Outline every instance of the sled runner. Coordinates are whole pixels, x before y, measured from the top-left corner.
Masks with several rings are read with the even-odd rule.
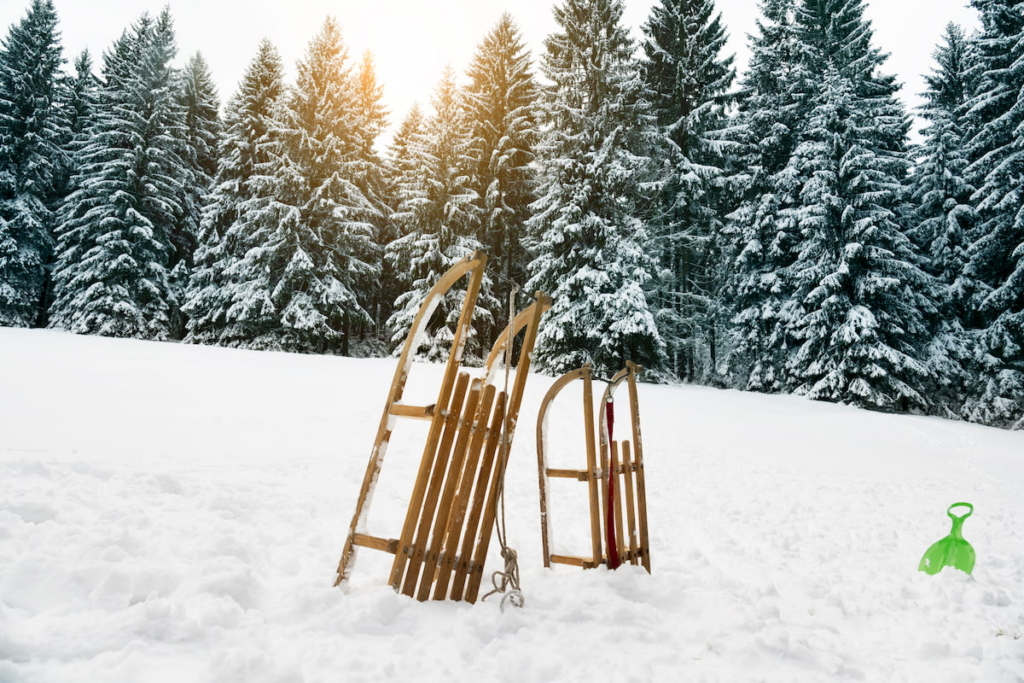
[[[452,267],[428,293],[407,336],[386,402],[337,572],[336,586],[348,579],[358,546],[396,555],[387,583],[403,594],[423,599],[477,600],[508,455],[524,391],[540,318],[550,306],[550,299],[538,292],[534,303],[518,314],[496,341],[485,364],[482,377],[474,379],[459,368],[488,257],[478,251]],[[402,529],[397,538],[382,538],[365,533],[367,507],[382,466],[389,441],[398,418],[430,420],[430,427]],[[441,298],[466,275],[469,282],[436,403],[424,407],[403,404],[402,395],[420,338]],[[515,381],[509,391],[496,387],[498,362],[519,334],[523,333]]]
[[[642,369],[628,361],[626,367],[611,378],[594,415],[592,370],[589,365],[569,372],[556,380],[541,403],[537,424],[537,444],[543,560],[546,568],[555,563],[591,568],[604,564],[614,569],[623,561],[642,566],[650,573],[650,550],[646,508],[646,490],[636,385],[636,376]],[[566,478],[588,483],[591,538],[591,553],[589,557],[552,554],[548,499],[550,478]],[[546,436],[548,411],[552,403],[567,386],[577,380],[583,380],[583,416],[587,469],[555,469],[548,467]],[[624,439],[614,440],[614,393],[625,380],[628,386],[630,431]]]

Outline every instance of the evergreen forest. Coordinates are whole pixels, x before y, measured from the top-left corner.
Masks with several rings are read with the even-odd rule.
[[[592,362],[599,376],[609,376],[628,359],[643,365],[655,380],[789,394],[877,410],[935,415],[1006,428],[1024,429],[1024,0],[970,0],[982,27],[972,34],[951,23],[937,46],[921,110],[907,111],[860,0],[762,0],[744,72],[725,51],[728,31],[712,0],[656,0],[636,39],[623,20],[623,0],[559,0],[553,11],[558,28],[532,56],[513,17],[501,15],[462,72],[451,68],[410,112],[387,112],[372,53],[351,55],[337,23],[329,17],[310,41],[290,83],[274,43],[261,42],[235,92],[222,101],[202,54],[179,60],[171,10],[139,16],[100,57],[64,55],[53,0],[31,0],[20,22],[9,27],[0,44],[0,326],[56,328],[73,333],[304,353],[384,357],[401,344],[426,293],[446,269],[476,249],[490,256],[468,356],[480,355],[507,320],[510,299],[541,289],[555,300],[538,336],[534,367],[555,374]],[[448,349],[462,296],[455,291],[439,307],[420,352],[441,361]],[[925,123],[911,143],[914,116]]]

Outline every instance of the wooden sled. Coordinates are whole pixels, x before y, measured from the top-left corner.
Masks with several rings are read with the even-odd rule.
[[[537,444],[543,559],[545,568],[555,563],[591,568],[601,565],[616,566],[613,555],[617,554],[620,561],[642,566],[650,573],[650,548],[647,519],[645,479],[636,385],[636,377],[642,369],[628,361],[626,367],[611,379],[595,411],[593,400],[593,380],[590,364],[567,373],[555,381],[541,403],[537,424]],[[548,484],[551,477],[573,479],[588,484],[591,536],[591,552],[589,557],[552,554],[550,520],[548,514]],[[583,415],[586,452],[586,469],[553,469],[548,467],[546,439],[548,409],[563,389],[576,380],[583,380]],[[605,406],[614,401],[615,390],[624,380],[628,384],[631,430],[626,439],[614,440],[609,437]],[[599,426],[595,430],[595,417]]]
[[[402,593],[422,601],[430,598],[477,601],[509,450],[516,425],[541,316],[550,306],[550,299],[538,292],[534,303],[518,314],[497,340],[488,357],[481,378],[473,379],[459,368],[487,258],[478,251],[452,267],[429,292],[406,339],[390,389],[337,572],[336,586],[348,579],[358,546],[396,555],[387,583]],[[398,538],[382,538],[365,533],[367,506],[383,463],[389,441],[398,418],[430,420],[430,428],[404,522]],[[429,406],[406,405],[401,400],[421,334],[442,297],[467,274],[469,282],[437,401]],[[498,361],[520,331],[524,334],[514,383],[508,395],[495,385]]]

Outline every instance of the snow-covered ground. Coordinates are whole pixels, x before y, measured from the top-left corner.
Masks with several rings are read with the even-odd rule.
[[[384,587],[383,554],[362,550],[348,591],[332,588],[334,573],[395,362],[262,353],[82,337],[48,331],[0,329],[0,682],[158,682],[539,681],[1024,681],[1024,435],[930,418],[876,414],[797,398],[642,385],[640,395],[647,467],[653,576],[630,566],[616,571],[541,568],[533,429],[538,401],[552,380],[537,375],[529,383],[507,480],[510,543],[519,551],[526,608],[501,612],[497,603],[417,603]],[[373,505],[370,532],[396,536],[422,435],[404,426],[390,451]],[[963,531],[978,553],[973,577],[950,569],[934,577],[916,571],[923,550],[950,531],[945,507],[962,499],[976,506]],[[562,481],[553,492],[556,551],[585,554],[584,486]],[[552,420],[553,466],[580,467],[580,433],[569,408]],[[418,365],[408,397],[429,402],[440,368]]]

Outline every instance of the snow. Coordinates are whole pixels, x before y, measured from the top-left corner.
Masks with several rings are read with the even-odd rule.
[[[423,680],[539,681],[1024,681],[1024,434],[929,418],[874,413],[796,398],[688,387],[640,386],[654,574],[629,566],[616,570],[542,569],[533,430],[538,403],[552,380],[531,376],[507,477],[509,540],[519,553],[526,608],[501,612],[495,600],[479,603],[418,603],[383,586],[387,555],[363,549],[346,590],[332,588],[336,566],[396,361],[304,356],[86,337],[50,331],[2,328],[0,346],[0,682],[275,682]],[[370,516],[371,532],[396,536],[423,433],[403,421],[388,454]],[[972,577],[950,569],[932,578],[916,570],[923,551],[951,528],[945,507],[960,500],[976,505],[963,530],[979,558]],[[556,551],[585,554],[584,485],[561,481],[553,490]],[[579,466],[581,435],[568,407],[550,417],[552,467]],[[428,402],[441,367],[415,365],[405,403]]]

